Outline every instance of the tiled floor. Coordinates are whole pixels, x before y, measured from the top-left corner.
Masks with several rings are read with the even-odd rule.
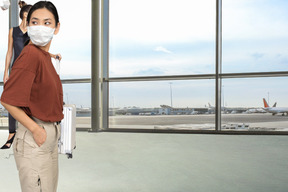
[[[288,192],[288,148],[288,136],[261,136],[229,135],[211,135],[177,134],[115,133],[97,133],[77,132],[77,148],[74,152],[73,159],[68,159],[62,154],[59,159],[60,167],[59,192],[193,192]],[[16,192],[20,190],[17,172],[13,155],[10,159],[5,158],[10,151],[0,151],[0,164],[1,168],[0,181],[0,192]],[[3,144],[8,134],[6,130],[0,130],[0,140]]]

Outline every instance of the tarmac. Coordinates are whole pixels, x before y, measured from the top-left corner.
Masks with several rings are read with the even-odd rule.
[[[109,116],[109,127],[112,128],[151,129],[186,129],[191,130],[196,129],[211,130],[215,129],[215,114],[202,114],[200,115],[165,115],[145,116],[135,115],[113,116]],[[223,129],[233,125],[248,125],[250,129],[256,129],[278,131],[288,131],[288,116],[277,115],[273,116],[268,113],[264,114],[258,113],[253,114],[222,114],[222,125]],[[76,126],[78,130],[82,129],[86,130],[91,128],[91,117],[76,117]],[[0,117],[0,129],[7,129],[8,125],[8,121],[7,117]]]
[[[150,116],[111,116],[109,119],[109,127],[113,128],[150,129],[156,129],[197,130],[215,130],[215,114],[203,114],[199,115],[172,115]],[[240,125],[246,125],[250,130],[283,131],[288,131],[288,116],[277,115],[273,116],[269,113],[265,114],[256,113],[254,114],[222,114],[222,126],[223,130],[230,128],[233,129],[233,126],[237,125],[240,129],[245,128]],[[85,119],[81,119],[83,120],[77,121],[83,123]]]

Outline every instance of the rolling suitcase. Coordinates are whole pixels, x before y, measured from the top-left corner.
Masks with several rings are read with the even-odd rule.
[[[76,147],[76,109],[75,105],[64,105],[63,109],[64,117],[61,122],[60,127],[61,125],[61,135],[58,144],[58,150],[59,154],[66,154],[68,158],[68,159],[74,157],[72,156],[72,152]]]

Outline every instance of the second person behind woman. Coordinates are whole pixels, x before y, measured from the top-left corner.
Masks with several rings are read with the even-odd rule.
[[[16,59],[17,59],[21,52],[24,46],[25,42],[29,41],[29,37],[27,33],[27,23],[26,21],[28,13],[32,6],[27,4],[23,1],[20,1],[18,4],[21,9],[19,15],[21,22],[19,26],[11,28],[9,31],[8,42],[8,48],[6,56],[3,83],[5,84],[9,78],[9,69],[14,66],[13,65]],[[10,148],[10,147],[13,142],[16,131],[16,120],[12,117],[10,113],[8,114],[9,124],[9,135],[7,141],[1,148],[2,149],[6,149]],[[12,64],[11,64],[13,53],[14,50],[14,58]]]

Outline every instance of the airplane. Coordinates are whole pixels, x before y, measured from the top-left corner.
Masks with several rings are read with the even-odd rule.
[[[209,110],[215,110],[215,107],[213,106],[208,102],[208,107],[205,105]],[[221,109],[223,112],[226,108],[225,107],[221,107]]]
[[[250,108],[245,112],[250,114],[251,113],[266,113],[268,112],[261,107],[258,108]],[[276,107],[277,103],[276,101],[273,106],[274,107]]]
[[[276,107],[277,102],[272,106],[274,107],[269,107],[269,106],[265,98],[263,98],[264,106],[264,108],[263,109],[268,112],[271,113],[273,114],[271,115],[274,115],[278,113],[282,113],[282,116],[284,116],[285,112],[287,116],[288,114],[288,107]]]
[[[250,113],[248,114],[253,113],[268,113],[262,108],[251,108],[247,110],[246,113]],[[273,106],[275,107],[274,104]]]

